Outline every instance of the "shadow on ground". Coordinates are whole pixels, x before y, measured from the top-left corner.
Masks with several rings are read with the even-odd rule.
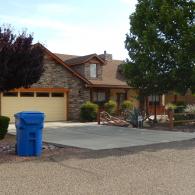
[[[85,149],[75,148],[71,151],[67,151],[66,149],[62,148],[58,151],[60,152],[54,153],[53,152],[53,155],[51,150],[51,154],[52,155],[47,158],[43,158],[40,160],[47,161],[58,162],[70,159],[97,159],[106,158],[112,156],[118,156],[118,157],[126,155],[132,155],[137,154],[143,152],[147,152],[151,153],[156,152],[162,150],[188,150],[194,148],[195,148],[195,139],[190,139],[192,140],[179,141],[167,143],[155,144],[144,146],[139,146],[114,149],[100,150],[89,150]]]
[[[101,150],[92,150],[73,147],[66,146],[62,147],[58,147],[54,150],[47,150],[47,152],[43,151],[43,153],[41,157],[20,157],[16,156],[14,152],[10,153],[6,155],[1,155],[0,158],[0,164],[10,162],[16,163],[20,163],[29,161],[40,162],[61,162],[65,160],[72,159],[97,159],[106,158],[111,156],[115,156],[118,157],[128,155],[132,155],[144,152],[152,153],[157,152],[163,150],[187,150],[195,148],[195,139],[190,139],[192,140],[178,141],[166,143],[155,144],[143,146],[139,146],[122,148],[111,149]]]

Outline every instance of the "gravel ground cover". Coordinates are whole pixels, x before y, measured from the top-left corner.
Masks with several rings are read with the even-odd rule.
[[[41,157],[20,157],[16,155],[15,150],[16,140],[15,135],[13,135],[7,134],[5,138],[6,139],[0,140],[0,163],[11,162],[23,162],[27,161],[38,160],[46,158],[50,158],[50,157],[59,153],[63,150],[64,151],[68,152],[72,152],[81,151],[81,149],[72,147],[64,147],[58,146],[48,143],[43,143],[42,153]]]
[[[0,163],[0,194],[13,194],[19,195],[23,194],[27,195],[36,194],[44,195],[63,194],[104,195],[159,195],[195,195],[195,140],[187,140],[189,141],[176,142],[152,145],[148,146],[133,147],[118,149],[93,151],[70,147],[45,149],[42,156],[38,158],[25,158],[17,157],[21,160],[5,160]]]

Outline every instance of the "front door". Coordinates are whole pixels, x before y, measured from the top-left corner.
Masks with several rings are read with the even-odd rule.
[[[126,100],[126,95],[127,97],[126,93],[117,93],[117,109],[120,110],[121,108],[122,103]]]

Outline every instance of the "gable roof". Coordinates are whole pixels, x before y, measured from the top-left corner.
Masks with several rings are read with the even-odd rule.
[[[67,60],[78,57],[80,56],[72,55],[65,54],[53,53],[63,61],[65,62]]]
[[[83,56],[66,55],[64,54],[55,54],[60,58],[67,64],[70,66],[75,65],[83,64],[92,59],[92,58],[96,58],[97,59],[103,64],[106,62],[100,57],[97,54],[93,53],[95,54],[91,54]]]
[[[91,83],[91,84],[87,86],[93,87],[105,87],[126,88],[130,88],[132,87],[128,86],[124,78],[120,72],[119,70],[119,66],[124,63],[123,61],[119,60],[107,60],[105,64],[106,65],[101,67],[103,68],[102,75],[102,79],[100,80],[93,79],[89,80]],[[74,62],[77,61],[82,62],[86,60],[86,61],[95,55],[97,55],[98,54],[93,54],[85,56],[77,56],[62,54],[55,54],[58,56],[63,60],[69,65],[70,62]],[[71,65],[70,66],[71,68]]]
[[[53,53],[50,51],[45,47],[41,44],[39,43],[35,44],[35,45],[40,47],[50,56],[60,64],[62,65],[69,71],[74,75],[86,83],[90,85],[91,84],[92,84],[89,80],[84,77],[77,72],[75,71],[71,68],[70,68],[68,64],[67,64],[61,59]]]
[[[82,80],[83,81],[90,87],[104,87],[123,88],[133,88],[129,86],[128,86],[124,78],[120,73],[118,68],[122,63],[123,65],[123,61],[119,60],[107,60],[105,66],[102,66],[103,69],[102,74],[102,79],[100,80],[89,80],[80,74],[76,71],[72,69],[70,63],[72,59],[72,65],[76,65],[76,63],[77,63],[81,64],[86,62],[94,57],[96,57],[102,61],[103,62],[105,61],[96,54],[92,54],[84,56],[69,55],[63,54],[55,54],[50,51],[41,44],[39,43],[38,43],[34,45],[36,45],[40,46],[45,52],[60,64],[62,65],[75,76]]]
[[[111,61],[107,61],[106,65],[101,67],[103,68],[102,75],[102,80],[89,80],[95,88],[96,87],[110,87],[125,88],[131,88],[126,82],[124,76],[120,73],[119,68],[120,65],[124,63],[123,61],[119,60],[109,60]]]

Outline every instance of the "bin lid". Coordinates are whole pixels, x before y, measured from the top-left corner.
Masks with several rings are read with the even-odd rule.
[[[45,116],[46,115],[42,112],[36,111],[24,111],[17,113],[13,116],[16,116],[14,117],[18,119],[18,118],[22,119],[25,123],[30,124],[38,124],[43,123]]]

